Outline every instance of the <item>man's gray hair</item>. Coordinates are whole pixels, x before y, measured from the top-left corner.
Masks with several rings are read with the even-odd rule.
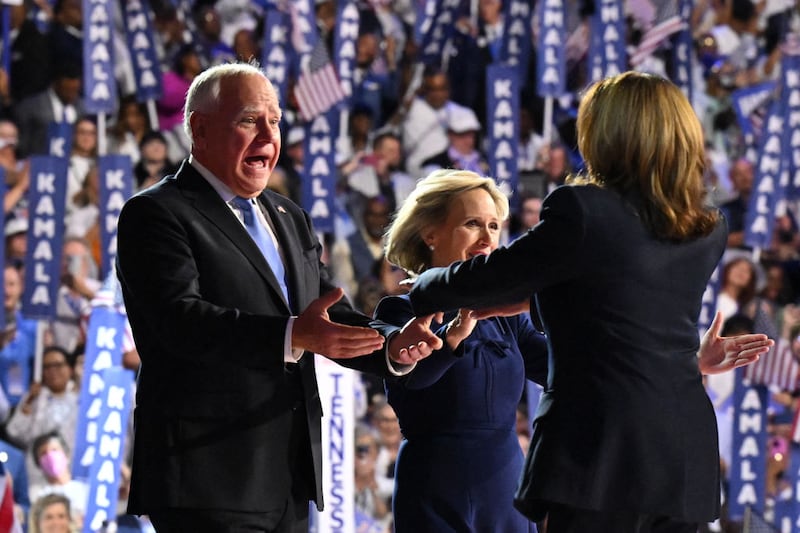
[[[213,66],[202,72],[194,78],[187,93],[184,112],[183,127],[189,139],[193,141],[193,136],[190,123],[191,114],[196,111],[205,112],[213,111],[218,103],[221,79],[226,78],[253,75],[267,77],[259,67],[257,62],[249,63],[227,63]]]

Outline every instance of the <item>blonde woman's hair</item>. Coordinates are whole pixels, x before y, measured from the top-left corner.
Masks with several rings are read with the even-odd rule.
[[[643,201],[639,213],[647,227],[657,237],[672,240],[683,240],[709,234],[716,225],[718,214],[705,206],[705,189],[702,178],[705,169],[704,142],[701,124],[689,102],[677,86],[661,77],[637,72],[627,72],[595,83],[586,90],[579,107],[577,122],[578,147],[586,163],[586,176],[570,176],[569,183],[590,183],[628,193],[637,193]]]
[[[481,176],[474,172],[462,170],[440,169],[419,180],[415,188],[397,212],[386,233],[385,246],[386,258],[392,263],[402,268],[412,275],[417,275],[430,267],[432,254],[422,237],[422,233],[429,228],[443,224],[447,218],[451,201],[462,193],[476,189],[484,189],[490,194],[497,208],[498,218],[503,221],[508,217],[509,209],[508,199],[500,190],[493,179]]]

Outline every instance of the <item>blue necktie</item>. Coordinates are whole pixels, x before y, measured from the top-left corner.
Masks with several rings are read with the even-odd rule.
[[[241,211],[245,227],[252,238],[261,251],[267,262],[278,280],[286,302],[289,303],[288,290],[285,278],[285,269],[279,253],[271,236],[263,225],[257,219],[253,210],[254,206],[251,200],[239,197],[234,197],[232,203]]]

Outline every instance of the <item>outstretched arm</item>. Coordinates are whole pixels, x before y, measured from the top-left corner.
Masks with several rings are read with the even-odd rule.
[[[711,325],[703,337],[698,354],[698,364],[702,374],[716,374],[728,371],[757,361],[760,355],[766,353],[774,345],[774,341],[763,334],[745,334],[732,337],[719,337],[723,322],[721,314],[718,310]]]

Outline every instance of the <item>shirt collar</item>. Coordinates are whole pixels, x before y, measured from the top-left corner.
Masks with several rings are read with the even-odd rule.
[[[189,160],[189,164],[195,168],[198,172],[212,187],[222,199],[224,202],[229,203],[236,195],[229,187],[215,176],[192,155],[190,153]]]

